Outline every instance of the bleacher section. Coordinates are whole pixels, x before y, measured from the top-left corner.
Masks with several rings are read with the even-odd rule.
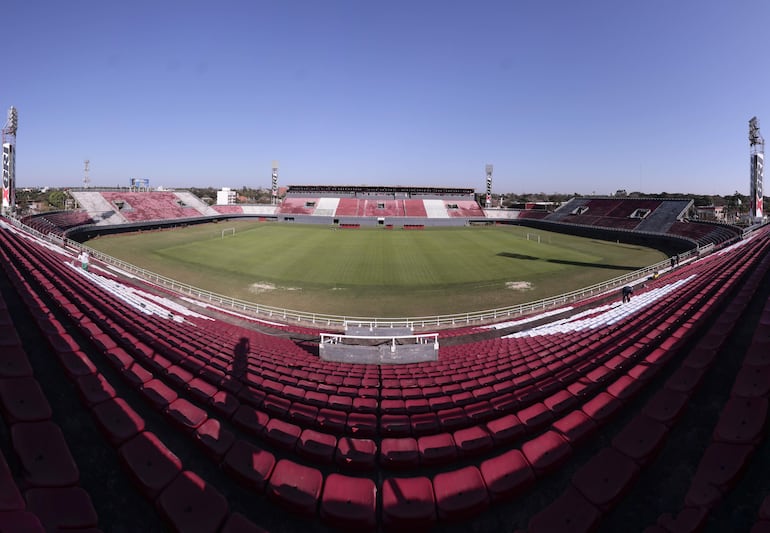
[[[427,217],[428,218],[450,218],[450,215],[447,210],[445,204],[443,200],[431,199],[423,200]]]
[[[314,214],[316,208],[321,198],[295,197],[285,197],[278,210],[278,214],[297,214],[310,215]]]
[[[482,218],[484,218],[484,212],[476,201],[463,201],[457,200],[459,201],[444,201],[445,208],[450,217]]]
[[[313,214],[316,216],[334,216],[338,206],[340,199],[338,198],[320,198]]]
[[[647,231],[661,233],[666,233],[673,222],[684,217],[693,203],[691,200],[668,200],[664,202],[641,222],[637,228],[640,231]]]
[[[218,214],[244,214],[243,207],[239,205],[214,205],[210,207]]]
[[[188,207],[194,208],[200,215],[209,216],[214,216],[219,213],[195,195],[187,191],[174,192],[174,193],[178,200]]]
[[[700,246],[712,244],[719,245],[734,239],[740,235],[740,230],[734,226],[682,221],[692,204],[692,200],[646,199],[626,198],[622,199],[612,198],[574,198],[542,219],[553,222],[560,222],[602,228],[619,229],[673,235],[693,240]],[[529,218],[520,214],[519,218]]]
[[[68,229],[84,225],[95,224],[96,222],[87,211],[76,211],[52,212],[36,216],[26,217],[23,219],[24,223],[44,234],[51,233],[62,237]]]
[[[770,239],[766,231],[718,253],[686,264],[638,286],[630,303],[604,302],[565,320],[516,333],[441,346],[438,361],[391,366],[322,362],[309,342],[296,343],[186,310],[160,293],[130,284],[93,265],[89,273],[72,265],[72,253],[35,240],[0,222],[0,410],[9,438],[0,443],[0,472],[4,523],[69,529],[210,531],[299,530],[427,530],[436,525],[472,530],[587,531],[601,525],[609,530],[683,530],[683,523],[744,531],[765,518],[766,479],[770,441],[767,437],[770,300]],[[718,502],[737,498],[749,514]],[[659,483],[674,473],[676,482]]]
[[[128,222],[138,222],[199,217],[203,215],[195,207],[187,206],[172,192],[122,192],[104,191],[100,193]]]
[[[421,218],[428,216],[424,202],[421,200],[408,200],[404,200],[404,216],[409,217]]]

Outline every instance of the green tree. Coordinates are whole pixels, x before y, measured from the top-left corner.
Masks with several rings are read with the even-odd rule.
[[[65,201],[67,196],[65,192],[58,190],[54,190],[49,193],[48,198],[48,203],[53,207],[57,209],[64,209]]]

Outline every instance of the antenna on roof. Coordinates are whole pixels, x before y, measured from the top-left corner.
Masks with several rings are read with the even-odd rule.
[[[752,218],[756,221],[760,221],[763,217],[763,185],[764,141],[759,130],[759,123],[756,116],[750,119],[749,124],[750,158],[750,213]]]
[[[89,188],[90,186],[89,168],[90,164],[90,160],[86,159],[85,161],[84,159],[84,169],[83,184],[84,188]]]
[[[272,175],[271,173],[272,183],[271,193],[272,199],[272,204],[275,205],[277,204],[278,190],[278,170],[279,166],[277,160],[273,160],[272,163]]]
[[[493,164],[486,164],[485,168],[486,176],[486,197],[485,208],[491,208],[492,190],[492,182]]]
[[[16,185],[15,164],[16,142],[16,135],[18,127],[18,113],[15,107],[11,106],[8,111],[6,124],[2,129],[2,202],[0,206],[3,214],[9,214],[13,212],[15,208],[15,191]]]

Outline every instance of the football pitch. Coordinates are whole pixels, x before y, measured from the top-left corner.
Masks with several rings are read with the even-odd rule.
[[[577,237],[517,226],[500,226],[412,230],[375,228],[341,229],[331,227],[258,222],[230,221],[175,229],[102,237],[87,242],[88,246],[151,271],[203,289],[257,303],[301,311],[353,316],[385,317],[426,316],[499,308],[535,300],[582,288],[653,264],[666,258],[662,252],[639,246]]]

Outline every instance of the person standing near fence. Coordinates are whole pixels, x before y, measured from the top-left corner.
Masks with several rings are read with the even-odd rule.
[[[631,298],[631,296],[633,293],[633,287],[629,286],[624,286],[622,289],[622,299],[623,303],[625,303],[630,302]]]
[[[78,259],[80,261],[82,268],[86,271],[88,271],[89,262],[90,258],[89,255],[87,251],[84,250],[79,254]]]

